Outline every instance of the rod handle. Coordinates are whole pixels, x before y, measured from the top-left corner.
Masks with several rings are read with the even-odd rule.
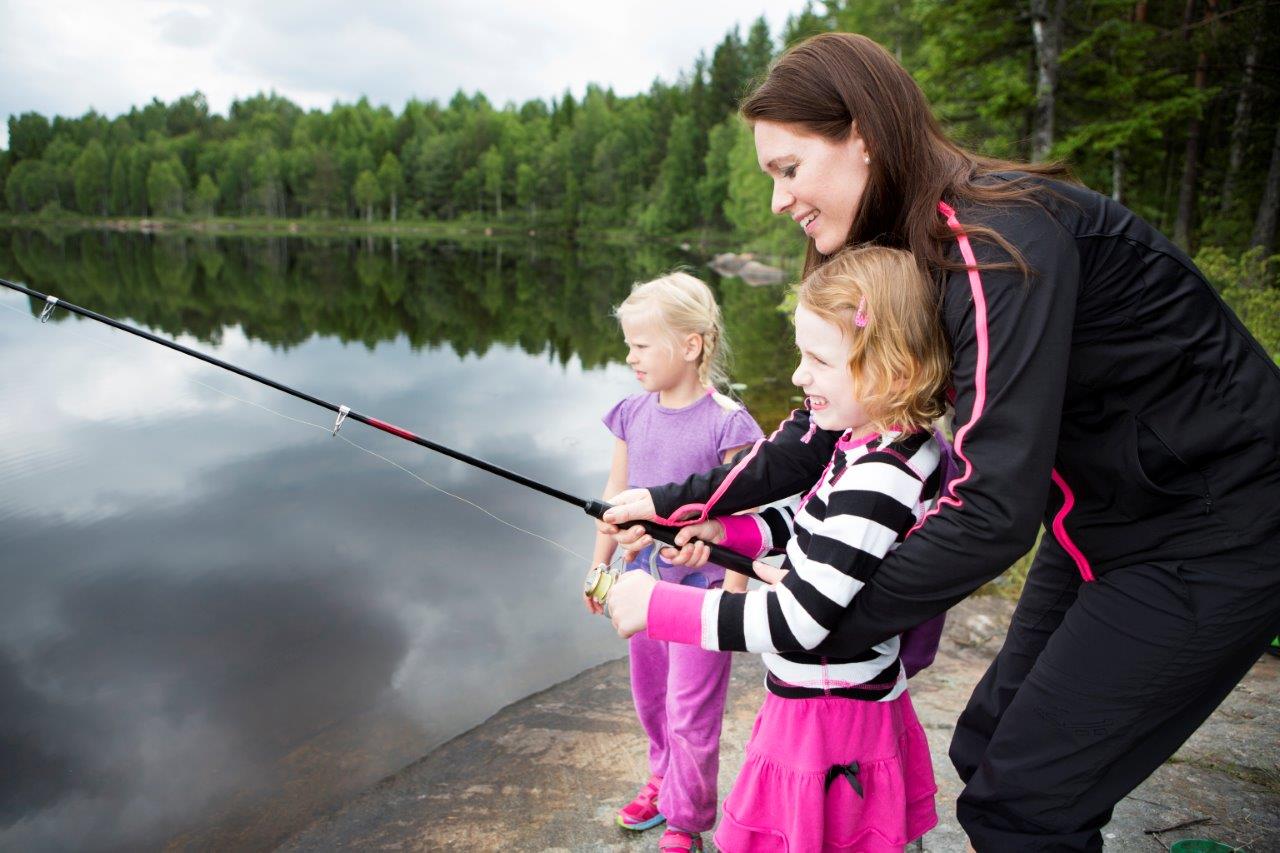
[[[710,561],[717,565],[734,570],[753,578],[760,579],[753,568],[753,560],[743,555],[720,546],[708,543],[710,548]],[[660,524],[651,520],[630,522],[629,524],[640,524],[648,534],[658,542],[675,547],[675,536],[679,528]],[[603,520],[603,515],[612,505],[600,500],[591,499],[585,502],[584,509],[587,514],[599,520]]]

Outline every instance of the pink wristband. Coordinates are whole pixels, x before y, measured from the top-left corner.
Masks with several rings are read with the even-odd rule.
[[[701,646],[701,608],[707,590],[668,582],[658,582],[652,592],[647,613],[647,632],[648,638]]]
[[[761,532],[753,514],[731,515],[714,517],[724,526],[725,538],[720,544],[721,546],[754,559],[760,555],[763,543]]]

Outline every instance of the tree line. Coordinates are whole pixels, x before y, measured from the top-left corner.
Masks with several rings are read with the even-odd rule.
[[[582,94],[497,106],[481,94],[458,93],[447,102],[412,100],[399,113],[365,100],[307,112],[275,93],[238,100],[224,116],[212,113],[201,93],[152,103],[111,119],[93,112],[74,118],[27,113],[9,117],[10,148],[0,156],[1,203],[16,213],[72,211],[89,216],[243,216],[484,221],[572,230],[633,229],[650,235],[722,230],[754,244],[793,248],[799,235],[768,211],[769,184],[756,165],[749,132],[735,116],[736,103],[785,46],[814,33],[834,30],[862,32],[890,49],[920,82],[946,128],[962,143],[983,153],[1028,160],[1065,159],[1083,182],[1126,203],[1189,250],[1220,249],[1233,257],[1245,252],[1271,285],[1280,192],[1280,11],[1271,0],[1186,0],[1179,4],[1124,0],[829,0],[811,4],[774,34],[761,17],[743,33],[736,27],[673,82],[657,81],[644,93],[626,97],[592,84]]]

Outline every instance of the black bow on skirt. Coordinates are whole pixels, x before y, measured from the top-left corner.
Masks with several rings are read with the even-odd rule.
[[[844,777],[858,796],[863,798],[864,792],[858,777],[859,767],[857,761],[852,761],[847,764],[839,764],[833,765],[828,769],[825,779],[825,789],[828,790],[834,781],[838,778]]]

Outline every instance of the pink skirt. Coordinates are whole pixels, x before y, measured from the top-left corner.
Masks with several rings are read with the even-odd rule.
[[[937,791],[926,737],[907,693],[890,702],[873,702],[834,697],[787,699],[768,693],[755,723],[742,769],[724,805],[722,820],[714,838],[718,849],[732,853],[800,853],[841,850],[863,853],[895,853],[936,825],[935,795]],[[843,775],[826,787],[827,771],[833,765],[857,762],[861,797]]]

